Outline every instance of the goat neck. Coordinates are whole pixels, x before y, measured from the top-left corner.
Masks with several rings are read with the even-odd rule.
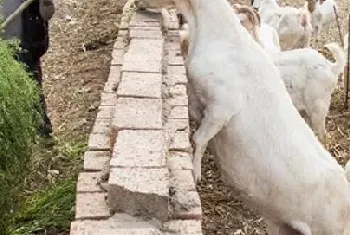
[[[229,41],[235,38],[238,39],[244,31],[239,19],[232,8],[226,0],[213,0],[209,1],[205,0],[178,0],[182,2],[187,1],[192,8],[192,12],[194,16],[195,24],[196,38],[206,39],[206,42],[211,41]],[[189,30],[191,31],[193,27],[189,21]]]
[[[188,46],[187,55],[185,60],[185,64],[188,64],[188,61],[190,61],[192,53],[194,47],[194,43],[193,42],[195,38],[196,22],[195,17],[191,3],[187,0],[176,0],[175,2],[176,6],[183,16],[187,22],[187,28],[183,29],[186,30],[188,34],[187,38],[188,42]]]
[[[255,8],[260,9],[258,10],[263,9],[275,9],[279,8],[279,7],[278,3],[274,0],[254,0],[252,6]]]

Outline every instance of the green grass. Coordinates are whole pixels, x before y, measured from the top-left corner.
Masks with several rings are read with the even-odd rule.
[[[53,151],[43,150],[37,149],[35,156],[36,161],[40,163],[44,162],[42,166],[37,165],[39,171],[33,172],[32,177],[32,185],[34,191],[38,186],[44,189],[28,195],[26,202],[18,212],[14,215],[12,220],[8,227],[7,232],[8,235],[31,235],[47,229],[53,229],[58,232],[63,232],[69,230],[70,222],[74,219],[76,192],[76,183],[78,173],[81,169],[83,158],[83,154],[86,149],[86,140],[81,138],[70,141],[66,140],[63,142],[61,141],[55,146]],[[60,175],[53,183],[43,172],[47,172],[48,168],[58,170]]]
[[[35,194],[28,200],[23,209],[15,219],[14,223],[17,226],[13,229],[10,229],[9,234],[16,235],[29,235],[50,228],[54,228],[58,230],[64,230],[70,227],[70,223],[74,217],[75,194],[76,188],[76,179],[74,176],[73,178],[65,180],[54,185],[48,189]]]

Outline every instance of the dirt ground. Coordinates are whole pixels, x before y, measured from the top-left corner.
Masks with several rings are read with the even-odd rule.
[[[43,63],[43,68],[45,76],[45,80],[44,87],[48,103],[49,115],[52,120],[54,129],[54,135],[59,138],[72,138],[88,134],[91,130],[99,102],[100,93],[108,76],[113,41],[117,36],[118,28],[123,5],[125,1],[95,0],[86,0],[82,1],[74,0],[61,0],[56,1],[57,11],[50,24],[51,44],[49,52],[45,56]]]
[[[108,75],[112,42],[116,38],[122,7],[125,1],[95,0],[58,0],[57,5],[57,12],[51,23],[51,47],[43,61],[45,80],[44,86],[48,104],[49,114],[53,122],[54,134],[58,139],[69,139],[79,137],[86,137],[91,130],[99,102],[100,94]],[[201,196],[204,215],[202,224],[204,234],[232,235],[243,234],[265,234],[265,226],[262,219],[240,202],[236,200],[234,193],[227,189],[220,180],[211,156],[203,158],[203,181],[199,188]],[[350,129],[349,114],[344,114],[343,105],[343,86],[341,80],[338,87],[334,93],[333,100],[327,124],[327,129],[329,133],[327,148],[342,164],[349,158],[350,138]],[[325,28],[320,41],[320,46],[327,42],[336,41],[340,43],[335,21],[330,26]],[[341,26],[344,33],[346,26],[346,13],[350,11],[347,0],[339,0]],[[282,4],[295,5],[303,2],[280,0]]]

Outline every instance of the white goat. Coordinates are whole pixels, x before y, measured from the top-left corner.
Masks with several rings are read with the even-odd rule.
[[[321,144],[294,107],[276,68],[267,54],[249,35],[226,0],[176,0],[179,8],[188,20],[189,30],[189,52],[185,62],[189,80],[189,103],[195,118],[200,125],[193,138],[195,143],[194,164],[194,174],[196,182],[200,181],[201,165],[201,158],[210,140],[215,153],[224,182],[239,192],[243,199],[265,216],[270,234],[275,235],[284,235],[301,234],[306,235],[317,234],[332,235],[336,234],[345,235],[350,234],[350,188],[343,169]]]
[[[285,7],[281,7],[277,4],[275,0],[253,0],[253,7],[259,9],[259,13],[262,21],[276,29],[279,35],[280,43],[282,50],[289,50],[299,48],[304,48],[309,46],[312,31],[311,20],[311,15],[307,10],[303,8]]]
[[[304,7],[310,12],[311,16],[311,22],[313,30],[313,35],[315,38],[317,43],[318,41],[318,37],[324,25],[329,23],[332,21],[331,20],[335,19],[335,15],[334,8],[336,9],[336,12],[338,12],[338,7],[335,1],[333,0],[305,0],[305,2]]]
[[[242,25],[244,26],[254,39],[256,41],[261,45],[268,54],[273,54],[281,52],[279,41],[279,37],[277,31],[272,27],[261,21],[258,13],[254,12],[251,8],[240,4],[234,3],[233,7]],[[180,38],[181,52],[184,58],[186,58],[188,51],[188,25],[184,24],[180,31],[179,30]]]
[[[272,27],[264,23],[261,23],[259,27],[257,29],[257,33],[258,35],[262,46],[269,55],[281,52],[281,49],[279,41],[279,37],[277,31]]]
[[[248,32],[250,33],[254,40],[261,44],[265,51],[272,56],[274,63],[277,67],[295,106],[299,112],[304,111],[310,120],[310,124],[313,129],[318,135],[321,141],[325,142],[326,138],[325,119],[328,113],[331,101],[331,95],[337,84],[339,76],[343,71],[345,64],[345,55],[342,49],[337,44],[333,43],[327,44],[325,47],[329,49],[337,63],[330,62],[321,54],[317,51],[310,48],[297,49],[278,53],[278,49],[272,52],[265,48],[261,38],[265,37],[259,33],[255,33],[259,28],[256,23],[252,22],[250,18],[240,16],[240,20],[244,19],[250,22],[242,25],[249,28]],[[180,35],[181,45],[188,43],[186,39],[188,32],[184,33],[183,30]],[[181,49],[183,54],[186,54],[185,49]],[[240,7],[234,6],[237,10]],[[265,32],[267,37],[269,32]],[[258,39],[254,36],[257,35]]]
[[[305,111],[310,121],[311,126],[318,135],[321,141],[325,142],[326,138],[325,121],[331,102],[331,95],[338,82],[339,75],[343,72],[346,61],[344,51],[335,43],[331,43],[324,46],[329,49],[337,63],[330,62],[321,54],[317,51],[310,48],[297,49],[278,53],[269,53],[272,57],[275,64],[279,70],[281,77],[284,81],[288,92],[291,96],[294,106],[300,111]],[[247,18],[253,26],[252,30],[248,31],[255,40],[268,52],[262,43],[261,38],[264,38],[264,34],[258,32],[259,27],[251,18]],[[262,32],[268,36],[271,32]],[[259,40],[256,40],[256,35],[258,35]],[[247,25],[241,24],[245,27]]]
[[[279,70],[281,76],[292,99],[294,106],[300,111],[305,111],[305,112],[310,120],[312,129],[317,133],[321,141],[325,143],[326,137],[325,120],[328,113],[331,102],[331,95],[337,84],[339,76],[344,70],[345,62],[345,55],[341,47],[335,43],[331,43],[324,46],[329,49],[336,61],[335,63],[330,62],[321,54],[316,50],[309,48],[298,49],[282,52],[278,54],[272,55],[273,61]]]
[[[272,27],[265,23],[261,21],[259,13],[254,10],[250,7],[239,4],[233,4],[233,7],[238,15],[240,19],[241,23],[248,31],[253,37],[265,50],[269,54],[273,54],[277,53],[281,51],[279,40],[279,36],[276,30]]]

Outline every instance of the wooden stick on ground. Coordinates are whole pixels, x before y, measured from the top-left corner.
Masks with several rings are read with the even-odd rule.
[[[339,16],[335,6],[333,6],[334,13],[336,18],[336,21],[338,29],[339,34],[342,47],[344,47],[344,43],[342,34],[340,25],[339,20]]]
[[[344,87],[345,93],[344,108],[347,109],[348,107],[349,93],[349,89],[350,65],[350,13],[349,15],[349,25],[348,32],[349,30],[348,42],[347,61],[347,65],[345,66],[344,77]]]
[[[2,23],[1,28],[3,29],[7,27],[9,23],[10,23],[24,11],[34,0],[27,0],[21,4],[11,15],[7,17],[5,21]]]

